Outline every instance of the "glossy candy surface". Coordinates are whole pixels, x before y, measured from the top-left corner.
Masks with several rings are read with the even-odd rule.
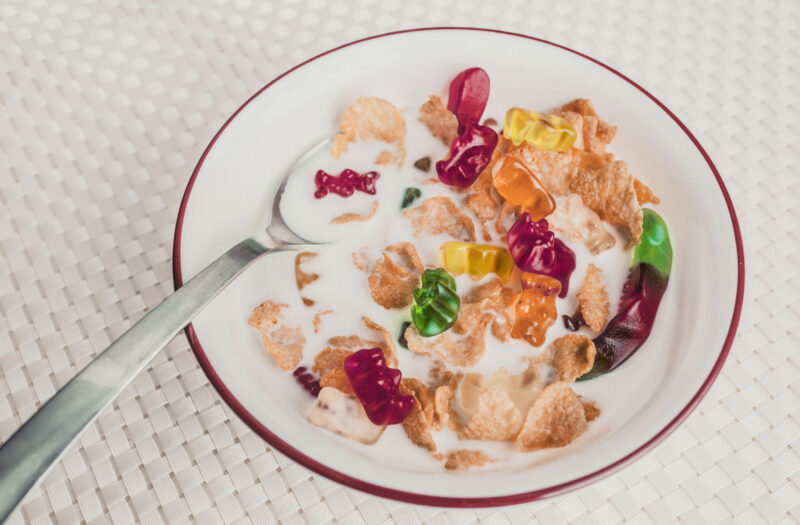
[[[455,115],[459,124],[458,133],[462,134],[467,125],[475,124],[479,122],[488,101],[490,86],[489,76],[482,68],[474,67],[463,71],[454,78],[449,87],[447,109]]]
[[[575,142],[576,136],[575,129],[569,121],[557,116],[540,113],[536,111],[517,108],[512,108],[507,111],[503,128],[503,136],[512,142],[514,146],[518,146],[524,141],[538,149],[556,151],[562,151],[567,149]]]
[[[318,396],[321,389],[319,377],[308,371],[306,367],[300,365],[293,373],[294,376],[299,384],[313,396]]]
[[[456,291],[455,279],[442,268],[424,270],[422,275],[420,287],[415,289],[413,293],[416,304],[411,308],[412,320],[419,334],[425,337],[433,336],[441,333],[453,326],[457,319],[460,308],[460,299]]]
[[[533,221],[539,220],[547,216],[555,210],[556,204],[554,199],[538,179],[519,158],[512,154],[506,154],[496,164],[493,171],[493,184],[498,193],[509,203],[516,206],[520,206],[531,215]]]
[[[489,163],[498,141],[497,133],[489,127],[476,124],[471,124],[465,127],[464,132],[451,143],[449,158],[436,162],[436,168],[437,174],[442,183],[462,188],[470,186]]]
[[[617,314],[611,320],[603,331],[594,341],[597,351],[593,369],[579,379],[590,379],[615,369],[637,351],[649,337],[661,299],[667,287],[672,263],[672,249],[667,228],[662,218],[651,209],[644,209],[643,233],[640,238],[641,243],[634,248],[633,265],[624,287]]]
[[[559,281],[543,275],[527,274],[526,283],[517,300],[516,307],[516,318],[510,335],[514,338],[520,338],[524,339],[533,346],[541,346],[545,341],[547,329],[556,322],[557,314],[555,299],[561,288]]]
[[[399,386],[402,376],[401,370],[387,367],[383,352],[380,348],[359,350],[347,356],[343,364],[345,372],[355,394],[361,402],[370,421],[376,425],[388,425],[401,423],[408,415],[415,403],[415,397],[400,395]]]
[[[439,252],[439,262],[445,269],[454,275],[460,275],[466,272],[473,280],[479,280],[491,273],[495,273],[504,281],[509,278],[514,268],[514,262],[506,248],[496,246],[459,242],[448,242],[441,245]]]
[[[507,240],[510,253],[518,267],[526,272],[552,277],[559,281],[561,285],[559,296],[563,298],[567,295],[570,276],[576,265],[574,252],[555,236],[553,232],[548,230],[548,222],[544,219],[534,222],[528,213],[523,213],[509,230],[507,234]]]
[[[376,194],[375,182],[380,176],[378,172],[372,171],[363,174],[360,174],[350,169],[345,169],[337,176],[331,175],[322,170],[318,170],[315,177],[316,190],[314,196],[319,199],[325,196],[330,192],[335,193],[343,197],[349,197],[357,190],[372,195]]]

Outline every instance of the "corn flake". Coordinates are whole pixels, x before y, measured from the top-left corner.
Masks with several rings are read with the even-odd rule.
[[[478,317],[478,314],[470,314],[471,308],[477,308],[483,311],[488,311],[495,314],[491,327],[492,334],[501,341],[506,341],[510,335],[516,317],[515,305],[519,292],[505,286],[498,277],[475,288],[465,299],[462,305],[462,309],[466,308],[468,316]]]
[[[590,264],[584,281],[581,287],[576,294],[579,304],[579,309],[582,316],[587,325],[595,332],[601,332],[609,318],[609,302],[602,271],[593,264]]]
[[[612,141],[618,129],[599,118],[592,103],[587,99],[575,99],[558,109],[553,113],[570,121],[579,133],[580,144],[587,152],[604,153],[607,145]]]
[[[342,348],[336,348],[328,346],[316,356],[311,370],[321,376],[323,376],[332,370],[343,366],[345,358],[353,352]]]
[[[575,392],[565,382],[555,382],[547,386],[536,400],[527,415],[524,425],[515,442],[516,448],[522,452],[528,452],[548,448],[562,447],[568,445],[585,432],[588,427],[583,405]]]
[[[643,213],[636,196],[633,181],[633,177],[628,170],[627,165],[624,161],[614,161],[597,168],[583,170],[571,180],[570,187],[571,191],[580,195],[584,204],[599,214],[602,219],[625,230],[629,238],[627,248],[639,243],[639,238],[643,230]]]
[[[379,207],[379,201],[374,201],[371,211],[365,215],[359,215],[352,212],[348,212],[336,217],[331,220],[331,223],[340,224],[355,222],[365,222],[374,218],[378,211]]]
[[[643,205],[648,203],[659,204],[660,200],[649,187],[639,180],[635,178],[633,183],[635,191],[639,204]]]
[[[420,273],[424,270],[413,243],[401,242],[386,247],[381,260],[372,265],[368,278],[368,282],[372,298],[378,304],[387,309],[405,307],[413,303],[413,290],[418,285]],[[398,256],[400,260],[400,265],[393,260],[390,254]]]
[[[584,156],[578,151],[573,148],[563,152],[544,150],[538,149],[534,146],[524,142],[518,147],[513,149],[513,153],[528,167],[541,182],[548,192],[555,196],[563,196],[569,192],[570,182],[574,176],[578,173],[582,166]]]
[[[512,440],[520,431],[523,425],[523,417],[507,392],[503,390],[494,388],[488,388],[481,391],[476,412],[470,418],[467,424],[459,433],[459,437],[463,439],[472,439],[494,441],[503,441]]]
[[[559,381],[567,383],[572,382],[592,369],[596,352],[595,344],[587,337],[583,335],[573,334],[567,334],[554,341],[551,346],[552,358],[552,363],[558,373]]]
[[[434,393],[434,411],[435,415],[434,426],[437,430],[444,426],[454,431],[458,432],[461,428],[456,414],[451,404],[454,395],[461,378],[461,374],[454,374],[448,384],[437,387]]]
[[[465,470],[472,466],[482,466],[489,462],[493,461],[482,452],[478,450],[473,450],[461,449],[446,453],[444,467],[448,470],[456,470],[458,471]]]
[[[247,323],[258,329],[261,334],[263,344],[268,353],[274,357],[279,367],[285,371],[293,370],[303,358],[303,348],[306,342],[300,327],[290,327],[278,325],[281,315],[281,310],[288,306],[284,304],[277,304],[271,301],[266,301],[254,309],[253,313]]]
[[[490,188],[482,191],[470,194],[465,197],[463,202],[466,207],[475,214],[479,221],[481,226],[482,236],[486,242],[490,242],[492,238],[487,225],[488,221],[495,218],[499,210],[498,205],[493,198]]]
[[[590,422],[596,419],[600,414],[600,410],[594,402],[582,402],[583,407],[586,420]]]
[[[414,326],[409,327],[405,334],[409,350],[427,355],[435,353],[447,363],[454,366],[472,366],[478,363],[484,355],[486,347],[485,333],[494,316],[490,313],[478,313],[477,309],[459,313],[459,317],[453,328],[453,332],[465,335],[453,337],[448,332],[432,338],[422,338]]]
[[[613,247],[616,243],[616,238],[604,227],[603,222],[596,212],[584,205],[580,195],[571,193],[557,204],[555,211],[547,217],[550,227],[566,234],[571,241],[580,241],[585,245],[591,254],[595,255]]]
[[[449,198],[444,196],[436,196],[424,200],[419,206],[405,210],[403,214],[410,219],[415,235],[425,232],[432,235],[447,234],[456,239],[464,241],[475,241],[475,227],[472,220]]]
[[[431,451],[435,452],[437,448],[431,433],[434,417],[434,396],[423,383],[416,379],[410,378],[402,378],[399,389],[401,394],[406,395],[413,395],[415,399],[415,404],[410,413],[402,423],[403,427],[411,441],[418,445]]]
[[[332,387],[346,394],[353,394],[354,392],[344,369],[342,365],[329,371],[320,378],[320,387]]]
[[[333,157],[338,158],[348,150],[349,144],[358,140],[373,139],[388,143],[394,143],[397,147],[399,160],[398,165],[402,166],[405,155],[405,146],[406,124],[401,112],[389,101],[375,97],[360,97],[346,109],[343,115],[339,133],[334,137],[331,152]]]
[[[397,163],[401,159],[394,154],[390,151],[386,150],[382,150],[376,158],[374,162],[378,165],[384,165]]]
[[[309,273],[302,270],[301,265],[305,262],[316,257],[318,253],[305,251],[299,253],[296,255],[294,264],[295,268],[295,277],[298,291],[302,291],[303,288],[320,277],[319,274],[313,272]],[[303,303],[307,306],[312,306],[315,301],[301,296]]]
[[[435,95],[429,95],[429,100],[422,105],[419,110],[418,119],[425,124],[434,136],[441,139],[448,147],[454,139],[458,136],[458,122],[456,116],[447,109],[441,98]]]

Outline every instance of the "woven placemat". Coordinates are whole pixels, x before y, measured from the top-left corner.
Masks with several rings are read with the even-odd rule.
[[[625,72],[667,104],[701,140],[723,175],[739,214],[746,249],[747,287],[740,329],[724,371],[697,411],[664,443],[630,467],[582,490],[551,500],[504,509],[454,510],[415,507],[364,495],[321,478],[269,448],[224,405],[200,369],[183,335],[177,338],[102,415],[15,514],[10,523],[359,523],[504,524],[572,522],[795,523],[800,520],[800,353],[797,346],[800,315],[800,69],[800,3],[737,1],[633,2],[619,0],[596,4],[575,0],[553,2],[460,0],[264,1],[173,0],[166,2],[25,0],[0,4],[0,359],[0,441],[4,440],[68,379],[147,310],[172,291],[170,263],[172,235],[179,201],[193,166],[213,134],[242,101],[280,72],[319,52],[354,39],[391,30],[429,25],[475,25],[521,32],[552,40],[589,54]]]

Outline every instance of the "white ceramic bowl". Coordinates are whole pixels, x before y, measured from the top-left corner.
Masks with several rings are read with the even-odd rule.
[[[652,95],[620,73],[583,54],[535,38],[489,30],[436,28],[393,33],[358,41],[317,56],[278,77],[253,96],[226,122],[203,154],[189,182],[179,213],[174,246],[174,274],[176,287],[238,241],[265,227],[277,177],[316,138],[335,129],[342,109],[359,95],[379,95],[389,100],[424,100],[462,69],[483,66],[492,79],[491,103],[505,108],[528,100],[534,108],[551,108],[577,97],[591,98],[604,118],[620,128],[611,149],[663,199],[658,211],[668,222],[675,251],[672,275],[651,336],[645,346],[614,374],[595,380],[593,388],[614,389],[624,382],[636,391],[605,410],[604,423],[579,445],[539,455],[534,462],[458,474],[415,470],[382,449],[344,444],[338,437],[310,425],[296,409],[283,403],[276,385],[285,379],[244,321],[252,307],[268,295],[270,282],[260,261],[210,304],[186,331],[204,371],[224,399],[247,424],[273,446],[310,469],[359,490],[412,503],[448,506],[493,506],[525,502],[574,489],[619,469],[660,442],[684,420],[705,394],[721,368],[734,337],[743,295],[743,252],[735,213],[719,174],[704,150],[682,123]]]

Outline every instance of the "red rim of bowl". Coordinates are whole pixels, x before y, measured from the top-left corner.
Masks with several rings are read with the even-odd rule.
[[[332,469],[299,451],[274,434],[253,416],[234,396],[215,371],[207,357],[190,323],[185,330],[189,342],[202,368],[222,398],[249,427],[276,449],[311,470],[352,488],[378,496],[421,505],[452,507],[488,507],[518,504],[558,495],[592,483],[626,466],[656,446],[681,424],[705,396],[723,366],[734,339],[742,308],[744,287],[744,255],[740,229],[733,205],[727,190],[717,169],[700,143],[688,129],[663,103],[641,86],[615,69],[593,58],[564,46],[531,36],[493,29],[454,27],[433,27],[397,31],[369,37],[336,47],[307,60],[281,74],[255,93],[228,119],[214,136],[200,158],[192,174],[182,199],[177,219],[173,248],[173,277],[175,290],[183,285],[181,269],[181,240],[184,215],[194,183],[207,156],[221,134],[239,113],[255,98],[286,75],[321,57],[361,42],[394,35],[421,31],[466,30],[496,33],[529,39],[565,50],[601,66],[629,83],[648,97],[670,116],[690,139],[704,158],[717,181],[728,208],[735,237],[738,265],[738,276],[736,301],[729,329],[719,356],[709,375],[687,405],[667,425],[641,446],[625,456],[594,472],[573,480],[539,490],[503,496],[468,498],[434,496],[392,489],[367,482]]]

